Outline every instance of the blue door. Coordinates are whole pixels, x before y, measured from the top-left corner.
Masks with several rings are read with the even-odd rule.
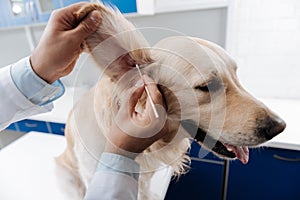
[[[191,200],[218,200],[222,199],[223,174],[224,168],[224,161],[218,158],[214,155],[212,153],[208,153],[204,158],[199,158],[199,152],[200,148],[199,143],[193,142],[189,154],[192,160],[190,168],[188,173],[181,176],[179,179],[175,178],[171,181],[166,195],[165,200],[182,200],[186,199]]]
[[[250,159],[248,164],[244,165],[239,162],[233,162],[230,164],[227,200],[252,200],[256,199],[285,200],[300,200],[300,153],[299,151],[271,148],[265,148],[263,149],[250,149]]]

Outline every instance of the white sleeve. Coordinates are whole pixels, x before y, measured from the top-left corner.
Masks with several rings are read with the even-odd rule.
[[[139,164],[132,159],[126,157],[121,155],[106,152],[102,152],[95,174],[90,184],[86,195],[84,200],[94,200],[98,199],[111,200],[137,200],[138,190]]]
[[[1,100],[0,107],[0,130],[4,129],[10,124],[14,122],[36,114],[47,112],[53,108],[53,104],[48,104],[44,106],[39,106],[34,104],[23,95],[16,86],[13,81],[10,72],[11,65],[0,69],[0,102]]]
[[[88,189],[88,191],[85,197],[85,200],[100,200],[98,199],[105,200],[135,200],[137,199],[138,189],[138,181],[132,177],[122,173],[120,173],[113,171],[112,172],[106,171],[97,171],[94,176],[90,185]]]

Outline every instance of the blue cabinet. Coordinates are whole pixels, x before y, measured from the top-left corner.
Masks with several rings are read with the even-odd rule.
[[[7,130],[18,131],[17,124],[15,123],[13,123],[9,125],[6,129]]]
[[[198,153],[200,149],[199,145],[193,142],[190,154],[192,158],[191,167],[188,173],[184,175],[177,179],[172,180],[170,184],[166,195],[165,200],[180,200],[184,199],[195,200],[203,199],[204,200],[218,200],[222,199],[223,171],[224,165],[224,161],[219,159],[211,153],[209,153],[203,158],[198,158]]]
[[[254,149],[250,151],[250,159],[248,164],[244,165],[239,162],[232,162],[230,165],[227,198],[229,200],[237,200],[244,199],[242,200],[264,199],[281,200],[285,199],[292,200],[300,200],[300,152],[298,151],[270,148],[264,148],[262,149]]]
[[[136,0],[102,0],[102,1],[104,4],[113,5],[117,7],[118,7],[119,10],[123,13],[136,13],[137,11]]]
[[[272,148],[261,148],[259,149],[250,149],[250,159],[248,164],[244,165],[237,160],[230,162],[227,187],[227,200],[251,200],[255,199],[260,200],[264,199],[281,200],[285,199],[292,200],[300,200],[300,151]],[[220,160],[210,153],[203,159],[196,158],[198,154],[199,148],[194,142],[190,154],[192,158],[191,168],[189,172],[178,179],[171,180],[165,200],[179,200],[183,199],[196,200],[200,199],[209,200],[219,200],[223,198],[222,194],[224,171],[224,161]]]
[[[65,128],[65,124],[59,123],[57,123],[49,122],[50,127],[51,131],[50,129],[49,132],[55,134],[60,135],[64,135]]]
[[[49,130],[47,122],[42,121],[30,120],[26,120],[28,119],[17,122],[17,123],[19,130],[19,131],[24,132],[37,131],[41,132],[45,132],[45,133],[49,132]]]
[[[64,135],[65,124],[61,123],[41,121],[35,120],[26,119],[21,121],[13,123],[6,128],[7,130],[11,130],[15,131],[22,132],[26,133],[31,131],[35,131],[54,134],[60,135]]]

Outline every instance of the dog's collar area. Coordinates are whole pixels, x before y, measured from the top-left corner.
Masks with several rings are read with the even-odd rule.
[[[207,134],[206,132],[197,126],[195,124],[192,120],[184,120],[180,122],[182,126],[191,136],[195,140],[203,146],[206,147],[212,147],[210,148],[209,148],[212,152],[218,154],[216,155],[223,158],[225,158],[223,157],[232,159],[237,157],[236,156],[233,152],[227,150],[227,147],[222,144],[221,142],[214,139],[208,135]]]

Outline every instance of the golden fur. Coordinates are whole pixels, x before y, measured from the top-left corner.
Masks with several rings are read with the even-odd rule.
[[[102,14],[102,22],[97,32],[88,38],[85,45],[99,66],[105,73],[101,79],[74,107],[69,117],[66,128],[67,147],[64,153],[57,158],[59,177],[68,183],[62,184],[71,199],[82,199],[94,173],[99,157],[103,151],[106,140],[104,134],[108,132],[113,115],[117,110],[117,104],[121,93],[133,85],[139,77],[135,69],[128,71],[136,63],[141,65],[143,72],[153,78],[160,88],[166,102],[169,126],[169,134],[152,145],[144,152],[135,159],[141,165],[141,173],[139,181],[139,199],[156,199],[148,191],[149,178],[153,172],[163,164],[171,166],[176,176],[185,173],[190,160],[186,153],[190,146],[189,135],[180,125],[180,120],[191,119],[195,121],[199,127],[206,131],[211,137],[232,145],[241,145],[253,146],[266,141],[254,135],[259,121],[267,117],[277,117],[268,108],[245,91],[238,81],[236,74],[236,64],[224,50],[215,44],[198,38],[183,37],[172,37],[164,39],[150,49],[144,37],[136,30],[134,26],[123,17],[119,11],[105,7],[100,4],[94,4],[85,7],[77,13],[79,20],[92,10],[100,10]],[[221,89],[207,93],[194,89],[198,86],[204,87],[212,82],[220,84]]]

